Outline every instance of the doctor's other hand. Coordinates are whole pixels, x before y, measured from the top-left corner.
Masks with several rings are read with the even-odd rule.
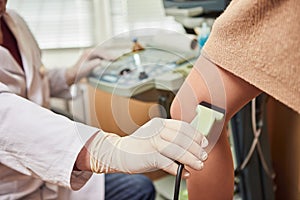
[[[115,59],[107,53],[104,49],[97,48],[95,49],[89,49],[84,51],[78,61],[71,67],[67,69],[65,74],[66,80],[66,81],[69,86],[79,81],[83,78],[89,75],[93,69],[101,64],[102,60],[106,60],[110,61]]]
[[[177,161],[196,170],[201,170],[204,166],[203,162],[207,159],[207,154],[204,149],[208,144],[207,139],[190,125],[186,122],[168,119],[154,118],[145,124],[132,134],[125,137],[121,137],[115,134],[107,133],[100,130],[88,145],[88,152],[90,160],[89,166],[85,169],[80,166],[76,165],[78,169],[84,170],[92,169],[90,170],[96,173],[112,173],[116,172],[131,173],[140,173],[154,171],[158,169],[161,169],[171,174],[176,175],[178,166]],[[185,169],[183,175],[184,178],[188,178],[189,174]]]

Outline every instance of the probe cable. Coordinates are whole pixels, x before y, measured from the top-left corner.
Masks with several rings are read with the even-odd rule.
[[[181,181],[182,172],[184,167],[185,166],[177,161],[175,161],[178,165],[176,177],[175,184],[174,195],[173,200],[178,200],[179,198],[180,185]]]

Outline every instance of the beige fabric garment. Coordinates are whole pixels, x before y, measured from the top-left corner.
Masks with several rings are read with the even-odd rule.
[[[233,0],[225,11],[216,21],[214,25],[210,36],[202,52],[204,56],[208,57],[211,61],[257,87],[285,104],[300,113],[300,82],[299,78],[300,72],[300,0]]]

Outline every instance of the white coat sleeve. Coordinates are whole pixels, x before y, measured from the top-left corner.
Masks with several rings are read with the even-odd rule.
[[[73,171],[73,167],[79,152],[87,141],[98,129],[78,123],[72,121],[62,116],[57,115],[46,109],[40,106],[14,94],[7,92],[8,88],[0,82],[0,155],[0,163],[1,163],[21,173],[39,178],[45,181],[76,190],[81,188],[91,176],[91,172],[77,172]]]

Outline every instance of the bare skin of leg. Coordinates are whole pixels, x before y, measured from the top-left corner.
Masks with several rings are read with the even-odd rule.
[[[197,171],[190,169],[191,175],[187,181],[188,191],[189,200],[226,200],[233,199],[233,192],[234,180],[233,165],[230,148],[226,132],[224,130],[217,143],[209,154],[209,156],[206,162],[204,167],[201,171]]]
[[[191,177],[187,180],[188,186],[189,200],[225,200],[233,198],[234,182],[234,171],[231,151],[226,130],[226,126],[231,117],[241,108],[252,99],[261,93],[261,91],[245,81],[214,64],[201,55],[192,70],[177,94],[171,106],[171,114],[172,118],[190,122],[195,116],[195,110],[198,104],[203,101],[225,109],[226,111],[224,124],[222,132],[219,137],[214,146],[208,155],[208,159],[204,163],[204,168],[200,171],[196,171],[188,169],[191,173]]]

